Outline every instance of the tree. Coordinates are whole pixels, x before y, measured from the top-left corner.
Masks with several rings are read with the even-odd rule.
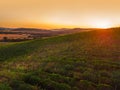
[[[8,41],[8,38],[7,37],[3,37],[3,41],[6,41],[4,42]]]

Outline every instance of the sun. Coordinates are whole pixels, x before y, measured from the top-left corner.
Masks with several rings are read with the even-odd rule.
[[[104,29],[112,27],[110,22],[104,21],[97,21],[93,23],[92,26],[92,27],[97,28],[103,28]]]

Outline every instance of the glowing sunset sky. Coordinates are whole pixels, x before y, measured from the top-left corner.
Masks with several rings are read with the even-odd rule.
[[[1,0],[0,3],[0,26],[3,27],[28,27],[47,28],[54,28],[73,27],[86,27],[105,28],[120,25],[120,0]]]

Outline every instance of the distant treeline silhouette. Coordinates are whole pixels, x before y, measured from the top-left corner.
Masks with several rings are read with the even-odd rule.
[[[21,38],[11,39],[7,37],[3,37],[2,41],[1,39],[0,42],[17,42],[29,40],[28,38]]]

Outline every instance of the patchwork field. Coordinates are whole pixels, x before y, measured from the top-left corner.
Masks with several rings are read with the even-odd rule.
[[[28,35],[24,34],[0,34],[0,40],[4,39],[6,37],[9,39],[21,39],[28,38]]]
[[[22,42],[3,45],[0,46],[0,90],[120,90],[120,29],[111,29],[107,30],[100,30],[85,32],[78,33],[61,36],[52,37],[44,39],[40,39]]]

